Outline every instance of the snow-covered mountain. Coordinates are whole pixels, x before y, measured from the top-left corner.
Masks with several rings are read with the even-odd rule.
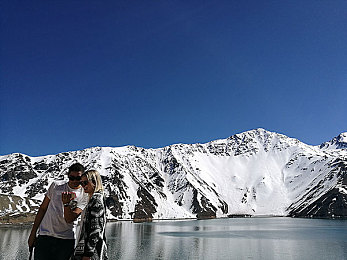
[[[234,135],[226,139],[216,140],[203,144],[178,144],[156,149],[146,149],[133,146],[119,147],[96,147],[83,150],[38,157],[32,157],[18,153],[0,156],[0,210],[2,219],[36,213],[39,204],[51,182],[67,180],[67,169],[73,162],[80,162],[88,169],[96,169],[101,173],[106,192],[110,218],[125,219],[150,219],[199,218],[222,217],[237,214],[324,217],[347,217],[347,158],[346,139],[347,133],[343,133],[339,136],[319,146],[311,146],[284,135],[259,129],[249,131]]]

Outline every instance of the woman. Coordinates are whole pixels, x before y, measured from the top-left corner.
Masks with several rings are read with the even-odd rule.
[[[89,196],[90,200],[85,210],[82,215],[82,225],[80,237],[72,259],[92,260],[97,259],[108,259],[107,252],[105,231],[106,221],[106,211],[105,202],[103,194],[103,187],[100,175],[96,170],[88,170],[81,177],[81,184],[85,191]]]

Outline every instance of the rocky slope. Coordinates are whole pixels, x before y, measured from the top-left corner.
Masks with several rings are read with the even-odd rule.
[[[143,220],[148,219],[202,218],[221,217],[240,214],[309,217],[347,217],[347,145],[345,133],[319,146],[310,146],[287,136],[260,129],[250,131],[234,135],[226,139],[216,140],[203,144],[178,144],[156,149],[146,149],[133,146],[119,147],[96,147],[83,150],[39,157],[32,157],[18,153],[0,156],[0,218],[6,219],[33,214],[51,182],[66,180],[67,169],[73,162],[79,162],[85,165],[87,169],[96,169],[101,173],[105,187],[110,218]]]

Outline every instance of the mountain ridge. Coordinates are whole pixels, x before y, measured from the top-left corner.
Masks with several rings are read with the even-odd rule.
[[[37,205],[37,201],[42,200],[45,192],[52,181],[66,180],[66,169],[74,162],[78,161],[85,165],[87,169],[96,168],[102,175],[110,218],[119,219],[160,219],[224,217],[237,214],[295,216],[302,217],[346,217],[347,183],[346,171],[347,159],[346,147],[332,144],[341,144],[344,139],[336,137],[322,145],[314,146],[305,144],[296,139],[259,128],[230,136],[225,139],[219,139],[201,144],[175,144],[161,148],[143,148],[134,146],[112,147],[95,147],[52,155],[32,157],[18,153],[0,156],[0,194],[21,197],[28,204]],[[13,206],[1,210],[0,217],[28,212],[34,213],[37,208],[28,206],[26,210],[19,210]]]

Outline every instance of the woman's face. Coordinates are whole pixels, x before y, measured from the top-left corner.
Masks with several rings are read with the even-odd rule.
[[[82,176],[81,180],[81,184],[84,189],[85,192],[89,194],[93,194],[95,187],[95,185],[91,182],[93,181],[88,181],[88,180],[86,176]]]

